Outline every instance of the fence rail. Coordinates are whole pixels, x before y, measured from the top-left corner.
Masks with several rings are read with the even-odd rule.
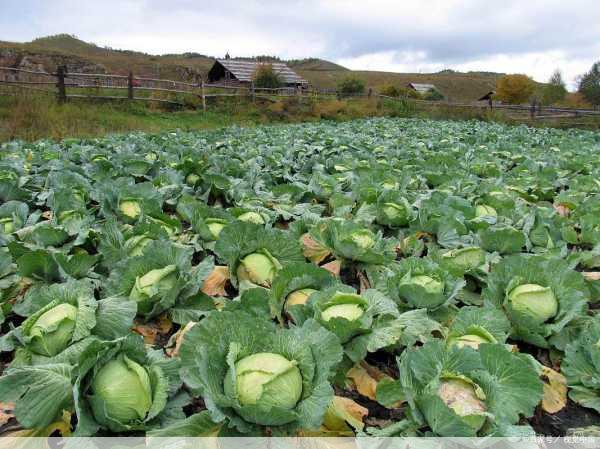
[[[183,100],[179,97],[188,95],[200,100],[205,111],[208,98],[246,97],[254,100],[258,98],[273,100],[279,97],[296,97],[325,98],[333,96],[340,97],[340,93],[333,89],[298,88],[292,87],[268,88],[260,88],[253,85],[239,85],[207,83],[199,78],[192,82],[135,76],[131,72],[127,75],[90,73],[68,73],[65,67],[58,67],[56,73],[52,73],[0,66],[0,85],[21,90],[27,90],[55,95],[58,101],[62,103],[71,99],[124,100],[154,102],[182,105]],[[480,102],[473,103],[423,100],[406,97],[394,97],[378,94],[369,89],[369,93],[354,95],[342,95],[341,98],[358,97],[372,97],[393,101],[408,101],[433,107],[469,108],[506,110],[528,115],[533,119],[543,119],[591,116],[600,116],[600,109],[581,109],[557,107],[548,107],[537,104],[529,105],[510,105],[495,103],[491,104]],[[157,98],[153,93],[174,94],[175,98]],[[135,93],[147,92],[149,96],[140,96]],[[6,93],[14,96],[14,90]],[[115,95],[124,91],[125,95]],[[90,91],[82,93],[86,89]]]

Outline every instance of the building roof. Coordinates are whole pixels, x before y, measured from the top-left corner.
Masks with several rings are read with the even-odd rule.
[[[417,83],[409,83],[409,87],[420,93],[425,93],[430,91],[431,90],[437,90],[435,86],[436,85],[431,84]]]
[[[216,61],[226,68],[229,72],[233,74],[236,79],[243,82],[251,82],[258,67],[263,64],[268,64],[272,66],[274,72],[278,74],[285,84],[306,84],[308,82],[293,71],[284,63],[263,63],[254,61],[250,61],[227,59],[219,59]]]
[[[487,93],[479,98],[478,97],[478,101],[481,101],[488,100],[496,94],[496,91],[492,90]]]

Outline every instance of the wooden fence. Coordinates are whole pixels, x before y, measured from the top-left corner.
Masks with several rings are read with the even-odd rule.
[[[316,92],[297,89],[293,87],[285,87],[273,89],[239,85],[213,84],[206,83],[200,78],[193,82],[189,82],[134,76],[131,72],[127,75],[79,73],[68,73],[64,67],[58,67],[56,73],[51,73],[6,67],[0,67],[0,86],[9,87],[0,94],[12,94],[16,89],[54,95],[60,104],[72,99],[121,100],[129,100],[168,103],[183,105],[181,96],[191,96],[201,101],[203,109],[206,110],[208,98],[227,97],[269,98],[314,95]],[[161,98],[160,94],[167,97],[175,96],[180,98]]]
[[[182,105],[186,95],[201,101],[202,109],[207,110],[207,98],[230,97],[244,97],[254,100],[259,98],[275,101],[281,97],[307,97],[316,99],[339,98],[340,94],[334,89],[313,89],[287,87],[272,89],[240,85],[210,84],[199,78],[194,82],[187,82],[134,76],[131,72],[127,75],[78,73],[68,73],[65,67],[58,67],[56,73],[51,73],[6,67],[0,67],[0,87],[4,86],[9,88],[9,92],[0,92],[6,94],[16,94],[16,91],[23,90],[54,95],[59,103],[63,103],[72,99],[121,100],[155,102]],[[582,109],[547,107],[540,105],[507,105],[494,103],[491,108],[528,116],[533,119],[580,117],[585,116],[600,116],[600,109]],[[375,97],[392,101],[408,101],[433,107],[476,108],[482,110],[489,109],[490,104],[482,102],[467,103],[444,101],[434,101],[393,97],[378,94],[369,89],[368,93],[351,96],[355,97]]]

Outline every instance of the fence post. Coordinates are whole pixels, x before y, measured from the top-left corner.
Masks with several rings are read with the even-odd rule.
[[[251,83],[251,91],[252,101],[254,104],[256,99],[255,86],[254,88],[254,83]]]
[[[65,81],[66,71],[66,66],[61,65],[57,67],[57,85],[56,83],[57,91],[57,98],[59,103],[62,104],[67,101]]]
[[[205,90],[204,81],[202,78],[201,83],[201,88],[202,104],[203,110],[206,111],[206,101]]]
[[[134,98],[134,91],[133,74],[131,70],[128,75],[128,98],[129,100],[133,100]]]

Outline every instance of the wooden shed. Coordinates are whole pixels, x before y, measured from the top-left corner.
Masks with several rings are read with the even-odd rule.
[[[492,90],[487,93],[479,98],[478,99],[477,101],[487,101],[491,100],[496,93],[496,91]]]
[[[419,93],[420,94],[425,94],[433,90],[434,91],[438,91],[434,84],[416,83],[408,83],[408,88],[412,89]]]
[[[284,85],[290,87],[302,87],[308,85],[308,81],[304,79],[289,68],[286,64],[274,62],[272,63],[265,63],[245,60],[223,59],[217,59],[208,73],[208,81],[212,83],[218,83],[235,85],[238,84],[242,85],[252,83],[254,75],[259,67],[264,64],[271,65],[274,72],[278,74]]]

